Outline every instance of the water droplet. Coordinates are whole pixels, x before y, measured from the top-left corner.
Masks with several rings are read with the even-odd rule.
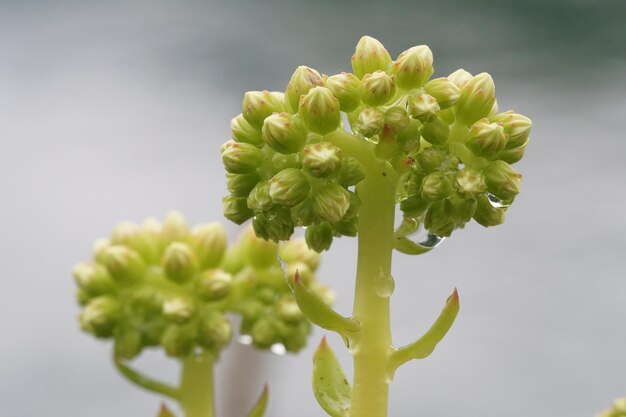
[[[247,334],[243,334],[239,336],[238,341],[240,344],[245,345],[251,345],[253,342],[253,337]]]
[[[430,233],[428,233],[424,240],[418,243],[421,247],[422,246],[429,248],[436,248],[444,239],[445,241],[445,237],[440,237],[434,234]]]
[[[279,356],[285,355],[286,354],[286,350],[285,346],[281,343],[276,343],[272,345],[271,344],[270,351],[273,353]]]
[[[377,294],[381,297],[390,297],[395,289],[395,282],[392,276],[385,274],[381,267],[379,275],[374,282],[374,288]]]
[[[495,208],[505,208],[509,207],[512,203],[512,201],[508,201],[502,200],[497,197],[494,195],[489,193],[488,196],[489,203]]]

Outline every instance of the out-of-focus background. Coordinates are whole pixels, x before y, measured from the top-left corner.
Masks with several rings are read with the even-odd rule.
[[[435,56],[435,76],[443,76],[460,67],[474,73],[489,71],[496,82],[500,110],[512,108],[534,119],[533,135],[525,159],[516,166],[524,173],[523,190],[503,226],[488,230],[474,224],[453,236],[432,253],[421,257],[395,256],[396,289],[393,299],[394,336],[398,344],[408,343],[430,326],[453,287],[458,287],[463,308],[451,332],[430,358],[403,367],[391,388],[391,416],[587,417],[604,408],[617,396],[626,396],[626,137],[626,2],[621,0],[443,1],[334,1],[178,2],[160,1],[4,1],[0,3],[0,311],[0,415],[8,417],[37,416],[153,416],[160,399],[139,391],[118,376],[110,363],[110,345],[78,332],[71,266],[90,257],[92,240],[107,235],[119,220],[139,221],[150,214],[162,217],[174,207],[195,223],[219,219],[225,187],[218,147],[229,138],[229,120],[239,112],[243,93],[248,90],[283,90],[297,64],[306,64],[328,74],[350,69],[350,57],[360,36],[368,34],[382,40],[393,57],[410,46],[428,43]],[[221,417],[242,417],[267,379],[273,391],[269,416],[322,416],[310,389],[311,355],[323,332],[318,330],[301,356],[279,357],[237,345],[227,351],[218,370],[218,398]],[[320,277],[337,291],[339,311],[350,312],[357,241],[342,237],[324,257]],[[176,367],[157,354],[140,359],[139,365],[164,378],[176,378]],[[337,336],[329,338],[349,374],[351,363]],[[233,238],[240,229],[226,225]]]

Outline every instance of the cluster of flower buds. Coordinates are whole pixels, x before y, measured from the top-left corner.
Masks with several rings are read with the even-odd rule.
[[[223,199],[225,216],[239,225],[252,217],[257,236],[276,241],[289,239],[296,225],[306,227],[306,239],[310,247],[318,251],[329,248],[333,236],[357,234],[359,199],[354,186],[365,178],[364,168],[357,159],[333,139],[337,130],[347,131],[343,119],[348,120],[354,142],[369,142],[375,158],[384,161],[401,176],[398,199],[405,216],[420,220],[431,233],[446,237],[472,219],[487,227],[503,223],[506,208],[519,192],[521,175],[510,166],[521,159],[528,143],[531,120],[515,112],[498,113],[493,80],[487,72],[474,76],[461,69],[445,77],[430,79],[433,72],[433,56],[428,46],[420,45],[400,53],[395,61],[378,40],[365,36],[359,41],[352,59],[353,72],[326,76],[304,65],[296,69],[284,92],[253,91],[245,94],[241,113],[231,121],[232,139],[222,146],[222,159],[227,172],[229,195]]]
[[[626,417],[626,398],[621,398],[623,399],[618,399],[614,401],[612,407],[597,415],[597,417]]]
[[[232,338],[232,326],[225,313],[242,313],[244,330],[250,331],[256,345],[263,348],[282,342],[289,351],[298,351],[304,344],[311,327],[298,309],[278,261],[279,249],[291,275],[298,269],[307,278],[311,289],[322,292],[326,290],[314,280],[314,272],[319,261],[319,255],[306,247],[303,240],[288,241],[280,246],[256,237],[249,231],[231,248],[227,248],[227,235],[219,223],[202,224],[190,230],[182,216],[174,211],[162,222],[150,217],[141,226],[126,221],[118,225],[109,239],[97,240],[94,249],[94,260],[78,264],[73,272],[78,287],[77,300],[83,308],[79,318],[81,328],[99,338],[114,339],[114,354],[119,359],[133,359],[146,347],[161,346],[169,356],[184,357],[199,348],[218,353]],[[277,329],[273,334],[268,329],[268,322]]]

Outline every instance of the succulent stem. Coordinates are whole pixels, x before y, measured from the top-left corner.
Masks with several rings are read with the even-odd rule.
[[[180,384],[179,402],[187,417],[215,417],[213,394],[213,370],[214,358],[211,353],[205,351],[198,355],[192,354],[183,361],[183,365]]]

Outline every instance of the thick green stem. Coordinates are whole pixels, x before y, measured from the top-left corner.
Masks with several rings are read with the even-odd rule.
[[[213,369],[214,359],[211,353],[204,352],[200,355],[192,355],[183,361],[182,373],[180,382],[179,399],[180,404],[185,413],[186,417],[215,417],[213,394]]]

